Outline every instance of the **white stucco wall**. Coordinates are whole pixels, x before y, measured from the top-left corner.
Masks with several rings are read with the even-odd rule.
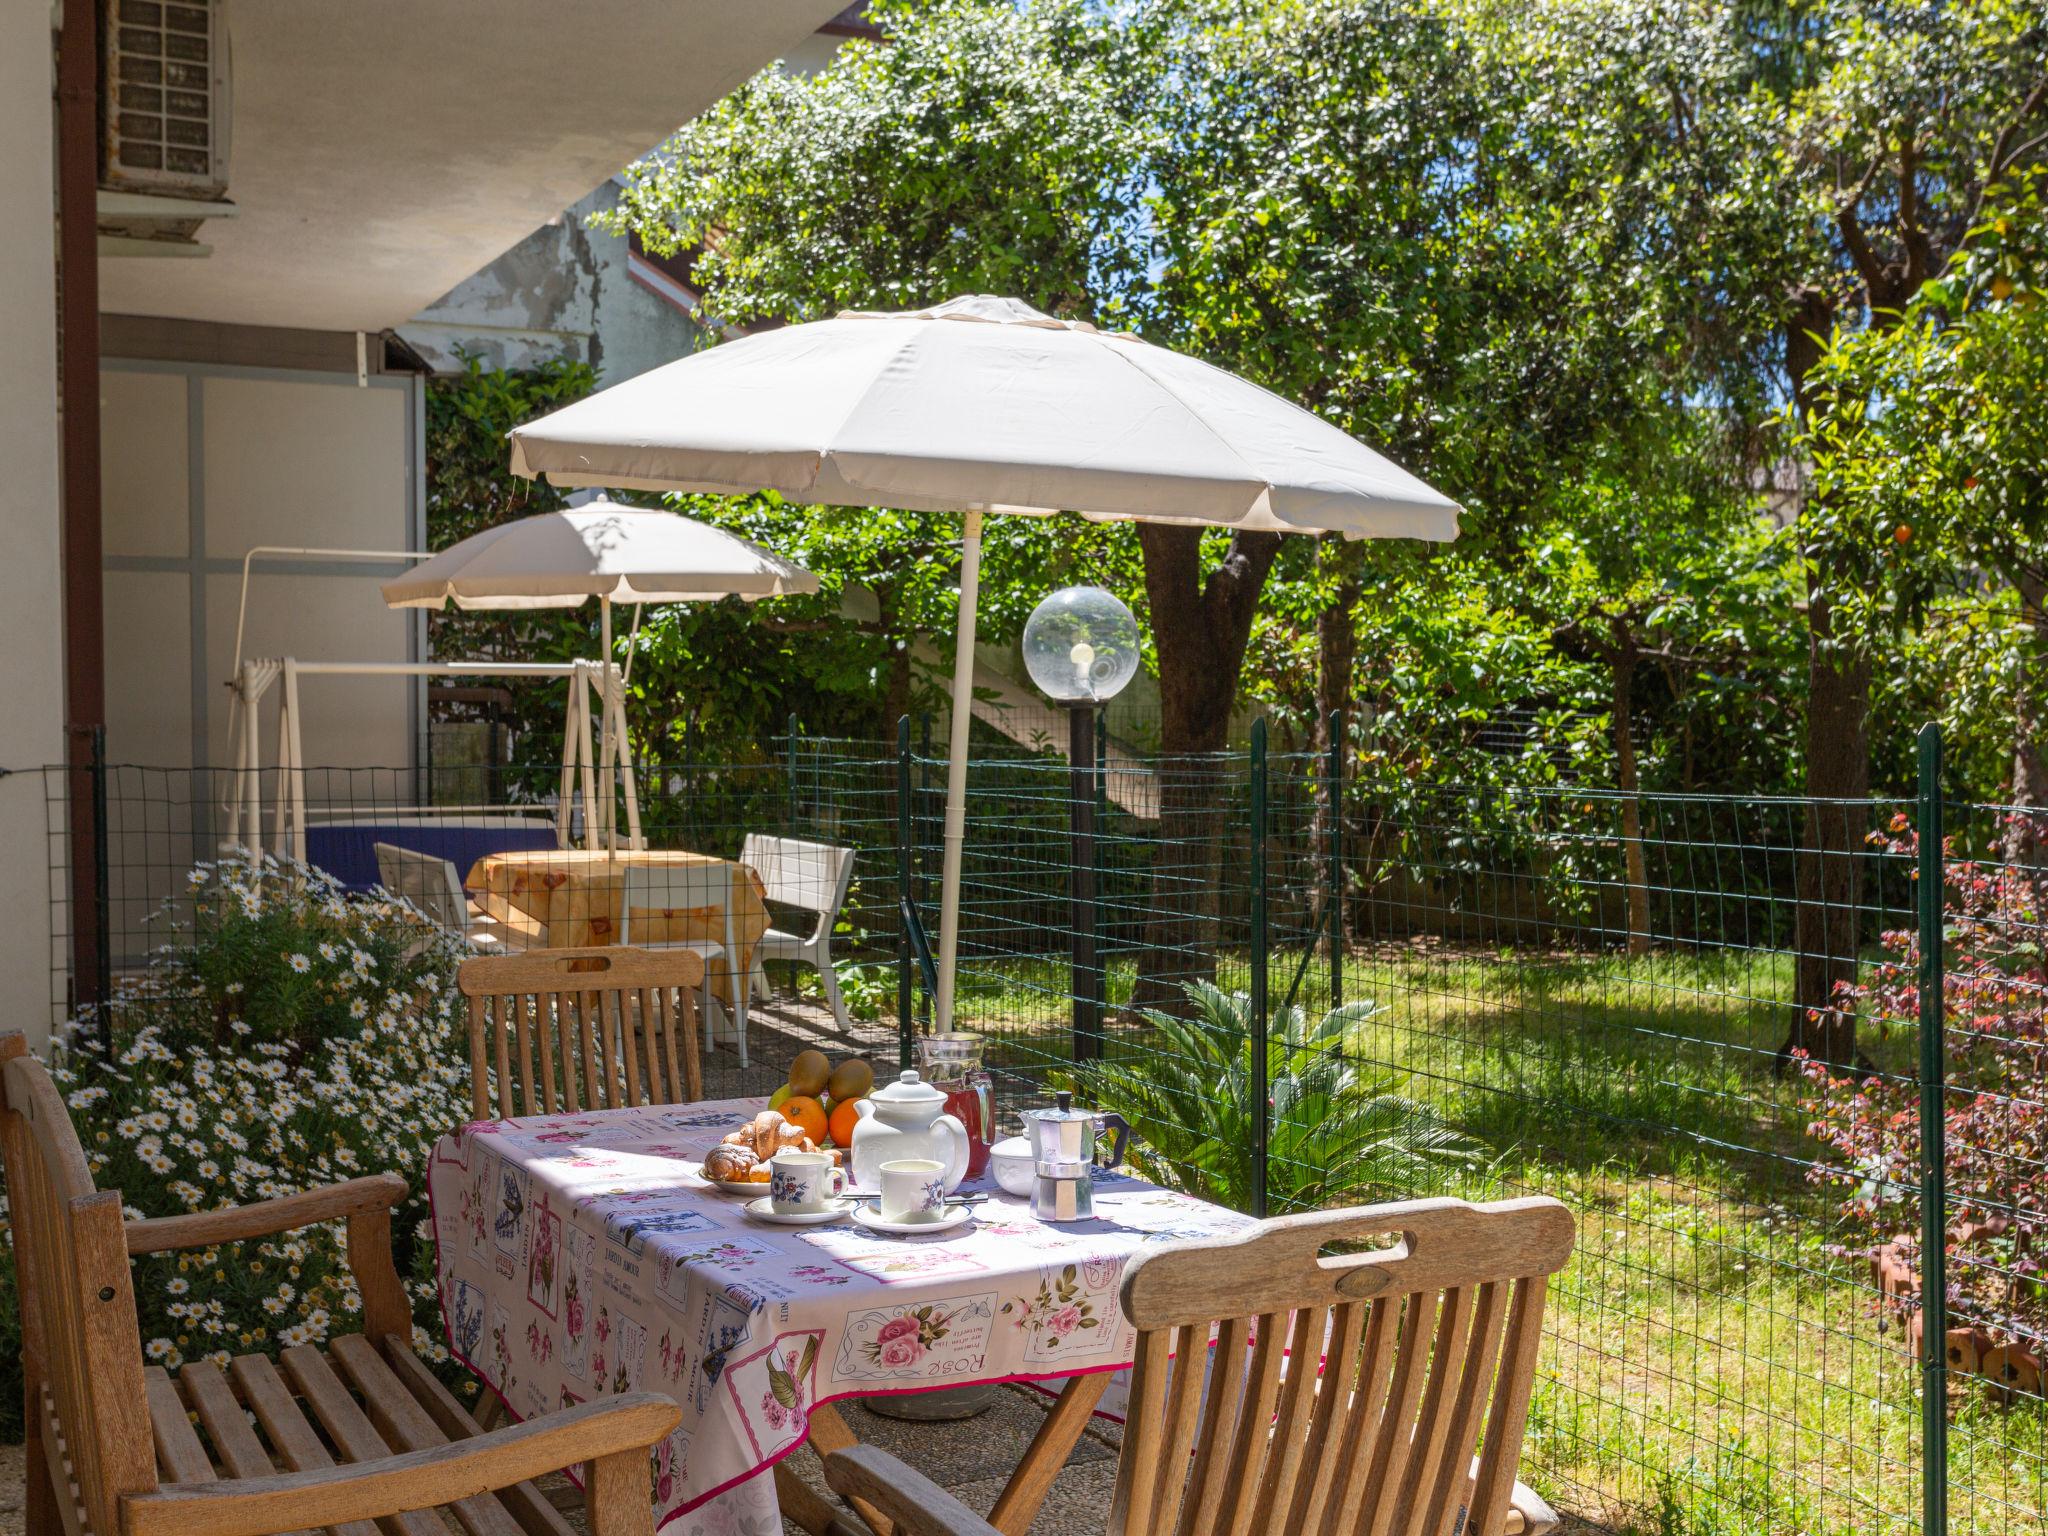
[[[397,550],[417,547],[419,535],[418,383],[408,376],[376,376],[359,388],[353,374],[105,360],[102,450],[106,563],[110,891],[116,967],[135,964],[155,939],[143,922],[223,836],[220,769],[231,761],[229,700],[243,556],[256,545]],[[385,607],[376,588],[385,568],[303,557],[259,565],[251,584],[243,655],[353,662],[413,660],[421,620]],[[300,688],[310,810],[331,802],[401,801],[410,797],[419,682],[405,677],[309,677]],[[262,761],[274,765],[278,690],[272,689],[262,714]]]
[[[11,210],[0,246],[0,334],[8,337],[8,362],[0,376],[0,518],[7,556],[0,566],[0,745],[0,835],[0,993],[10,1000],[0,1030],[24,1028],[38,1045],[45,1037],[53,961],[45,789],[40,766],[63,758],[63,734],[56,345],[53,288],[53,142],[52,52],[47,5],[0,5],[0,206]]]

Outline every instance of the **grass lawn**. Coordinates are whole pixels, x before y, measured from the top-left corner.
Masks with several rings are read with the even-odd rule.
[[[1866,1267],[1835,1255],[1830,1199],[1806,1180],[1811,1144],[1790,1084],[1771,1073],[1793,995],[1790,957],[1766,952],[1659,954],[1637,959],[1569,953],[1492,953],[1414,945],[1357,953],[1348,961],[1345,994],[1384,1005],[1355,1037],[1356,1054],[1498,1152],[1493,1168],[1453,1194],[1552,1193],[1579,1216],[1578,1253],[1552,1292],[1542,1386],[1533,1412],[1525,1475],[1563,1509],[1603,1529],[1660,1536],[1750,1536],[1786,1532],[1918,1532],[1921,1528],[1919,1371],[1898,1328],[1881,1329]],[[1996,1407],[1976,1381],[1951,1384],[1950,1530],[1993,1536],[2048,1530],[2048,1417],[2038,1399]],[[959,1023],[995,1038],[994,1065],[1034,1079],[1068,1057],[1065,961],[1025,958],[962,967]],[[1910,1071],[1917,1045],[1909,1032],[1864,1042],[1882,1071]],[[1327,1002],[1328,970],[1318,960],[1303,974],[1300,1002],[1315,1010]],[[1277,1006],[1292,982],[1298,957],[1275,957],[1270,986]],[[1118,1026],[1111,1050],[1142,1050],[1142,1028]],[[1111,1001],[1129,997],[1129,964],[1112,963]],[[1242,959],[1225,958],[1220,984],[1245,985]]]

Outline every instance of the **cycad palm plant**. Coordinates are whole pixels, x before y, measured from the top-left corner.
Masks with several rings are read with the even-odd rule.
[[[1346,1049],[1352,1030],[1380,1010],[1373,1002],[1354,1002],[1329,1011],[1311,1026],[1302,1008],[1290,1005],[1272,1013],[1266,1046],[1269,1129],[1268,1208],[1274,1212],[1435,1193],[1483,1179],[1488,1161],[1483,1146],[1447,1124],[1433,1109],[1398,1093],[1395,1076],[1363,1074]],[[1193,1015],[1186,1019],[1146,1010],[1150,1032],[1132,1056],[1079,1069],[1075,1085],[1100,1108],[1120,1113],[1132,1124],[1132,1164],[1148,1178],[1226,1206],[1250,1209],[1257,1113],[1250,998],[1198,981],[1186,985]]]

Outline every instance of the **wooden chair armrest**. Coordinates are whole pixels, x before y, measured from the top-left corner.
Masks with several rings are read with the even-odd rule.
[[[209,1247],[223,1243],[272,1235],[353,1215],[391,1210],[405,1198],[408,1187],[403,1179],[389,1173],[359,1178],[266,1201],[177,1216],[133,1220],[126,1223],[127,1250],[131,1257],[170,1250]]]
[[[1509,1503],[1511,1516],[1520,1516],[1520,1536],[1546,1536],[1561,1524],[1561,1519],[1554,1509],[1539,1495],[1518,1480],[1512,1485]]]
[[[905,1536],[1000,1536],[994,1527],[962,1502],[883,1449],[868,1445],[858,1445],[828,1454],[823,1460],[827,1484],[843,1497],[862,1499],[888,1518]]]
[[[590,1402],[479,1437],[375,1461],[219,1483],[171,1485],[123,1499],[123,1536],[267,1536],[426,1509],[515,1485],[558,1469],[623,1453],[645,1455],[679,1423],[680,1410],[672,1399],[650,1391]]]

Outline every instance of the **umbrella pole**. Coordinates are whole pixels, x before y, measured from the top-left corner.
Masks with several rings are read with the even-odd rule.
[[[600,596],[602,701],[598,735],[599,779],[602,797],[600,807],[605,849],[616,852],[615,774],[613,770],[611,725],[617,702],[613,691],[613,637],[610,597]]]
[[[937,961],[936,1029],[943,1032],[953,1028],[953,1020],[964,831],[964,816],[983,513],[968,510],[964,520],[955,667],[953,685],[943,851],[940,940]]]

